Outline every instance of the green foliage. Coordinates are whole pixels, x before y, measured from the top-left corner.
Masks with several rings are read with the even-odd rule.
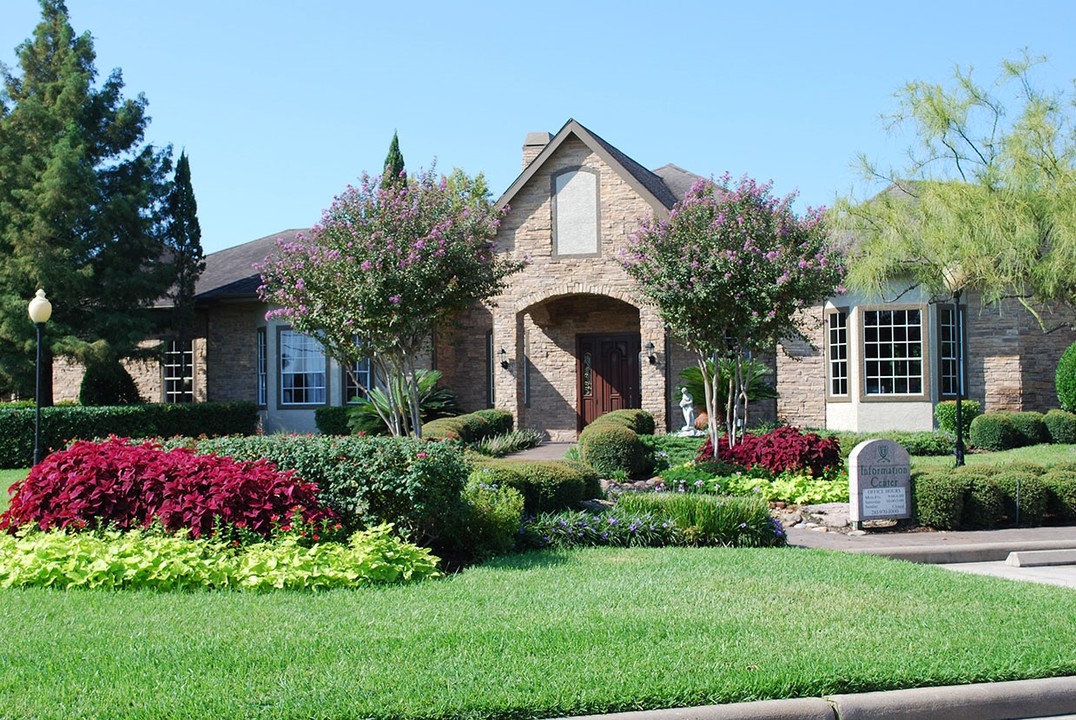
[[[702,443],[698,437],[681,437],[668,435],[639,435],[640,441],[650,458],[650,463],[656,472],[694,460],[698,453]]]
[[[26,316],[26,302],[39,287],[46,290],[55,310],[45,332],[44,362],[47,370],[55,354],[85,360],[92,356],[125,356],[154,331],[152,303],[165,295],[176,274],[160,249],[164,224],[163,203],[168,186],[171,148],[158,149],[144,142],[149,122],[145,97],[124,98],[122,74],[117,68],[98,85],[92,34],[77,34],[71,26],[66,8],[61,0],[42,0],[42,17],[32,36],[16,49],[17,67],[0,66],[3,88],[0,92],[0,390],[29,397],[34,395],[34,328]]]
[[[486,420],[488,427],[487,431],[489,436],[503,435],[513,432],[514,426],[514,417],[510,411],[499,409],[488,408],[475,411],[474,414]]]
[[[1076,522],[1076,467],[1070,470],[1054,469],[1040,477],[1047,490],[1047,513],[1056,521],[1064,523]]]
[[[139,393],[136,383],[128,371],[118,360],[112,359],[104,361],[88,362],[79,390],[79,403],[84,406],[118,406],[140,404],[144,402]]]
[[[471,445],[469,449],[480,454],[491,457],[499,457],[530,448],[538,447],[542,442],[545,436],[543,432],[527,428],[517,431],[487,437]]]
[[[315,425],[319,433],[326,435],[342,436],[351,434],[348,424],[350,407],[344,406],[323,406],[315,409]]]
[[[488,483],[482,471],[474,471],[469,478],[463,492],[463,500],[467,509],[459,531],[454,539],[457,544],[457,551],[465,554],[470,561],[476,562],[507,553],[513,549],[519,532],[524,510],[524,499],[522,493],[512,487]]]
[[[1002,493],[1007,524],[1024,527],[1041,525],[1047,509],[1048,497],[1047,487],[1038,474],[1012,469],[1008,469],[992,477],[994,481]]]
[[[913,473],[912,482],[916,519],[920,525],[941,530],[956,530],[962,528],[967,485],[962,479],[948,473]]]
[[[1076,413],[1068,412],[1057,409],[1051,409],[1044,415],[1043,420],[1050,438],[1050,442],[1057,444],[1076,444]]]
[[[997,412],[991,412],[978,417],[971,423],[969,437],[971,444],[976,448],[992,451],[1000,451],[1019,447],[1022,443],[1023,438],[1013,422],[1009,413]]]
[[[490,414],[484,411],[479,411],[458,416],[438,419],[425,424],[422,433],[424,438],[432,440],[446,439],[451,440],[458,440],[466,444],[476,443],[500,433],[505,424],[503,416],[496,414]]]
[[[385,160],[381,184],[382,189],[389,189],[395,184],[406,184],[407,180],[405,168],[405,162],[399,146],[398,135],[395,131]]]
[[[425,545],[447,542],[447,534],[464,511],[460,496],[471,469],[461,449],[452,443],[423,442],[412,438],[304,436],[274,436],[232,437],[194,442],[196,452],[224,454],[242,460],[264,458],[274,462],[280,470],[294,469],[302,479],[318,484],[320,499],[333,510],[348,529],[368,528],[388,521],[406,536]]]
[[[938,403],[934,409],[934,416],[938,426],[941,431],[956,438],[956,400],[946,400]],[[961,400],[961,413],[962,435],[965,440],[968,438],[971,422],[982,413],[982,404],[974,400]]]
[[[967,472],[959,475],[966,489],[962,526],[962,529],[978,530],[996,528],[1001,522],[1005,512],[1005,500],[1003,492],[994,479],[995,475],[990,475],[972,472]]]
[[[363,433],[373,435],[389,434],[390,430],[384,419],[391,417],[395,407],[405,407],[407,403],[406,388],[400,383],[389,382],[389,389],[371,388],[365,398],[358,398],[348,411],[348,426],[352,434]],[[454,392],[447,388],[436,386],[443,374],[437,370],[416,369],[415,374],[416,390],[419,402],[419,415],[423,423],[438,419],[460,415],[462,411]]]
[[[774,373],[765,363],[751,358],[741,364],[744,377],[744,386],[749,401],[777,398],[775,386],[766,380]],[[715,407],[721,409],[727,406],[730,381],[734,378],[736,361],[732,359],[723,358],[718,361],[717,371],[715,375],[713,359],[707,361],[707,372],[713,383]],[[705,407],[705,386],[701,369],[697,366],[690,366],[680,371],[681,384],[693,398],[696,404]]]
[[[173,303],[172,316],[172,328],[182,340],[189,339],[194,330],[194,298],[197,279],[205,269],[204,251],[201,245],[201,231],[197,213],[197,204],[192,185],[189,159],[185,151],[181,151],[165,203],[166,225],[164,236],[165,245],[171,254],[170,261],[174,269],[175,282],[168,294]]]
[[[1044,422],[1044,417],[1042,413],[1031,411],[1011,413],[1010,418],[1020,437],[1020,446],[1035,445],[1049,442],[1050,438],[1048,430]]]
[[[622,494],[616,502],[620,511],[632,514],[647,514],[668,519],[675,523],[683,534],[684,541],[691,546],[719,545],[741,547],[763,547],[784,545],[786,541],[784,533],[779,524],[770,517],[768,504],[758,498],[720,496],[698,493],[651,492]]]
[[[884,173],[864,161],[864,176],[872,182],[881,180],[889,187],[862,204],[845,199],[837,204],[835,226],[856,238],[855,260],[850,263],[849,286],[874,295],[885,293],[892,278],[906,277],[937,297],[953,297],[944,277],[948,271],[951,285],[978,291],[987,304],[1016,294],[1030,308],[1041,303],[1072,305],[1076,292],[1076,215],[1072,211],[1072,189],[1076,176],[1076,143],[1070,130],[1073,121],[1071,96],[1037,89],[1032,76],[1037,60],[1026,56],[1006,63],[1000,80],[990,88],[977,84],[970,71],[957,70],[950,87],[923,81],[911,81],[898,91],[900,108],[889,125],[899,131],[911,130],[916,138],[907,166]],[[1017,106],[1006,107],[1009,92]]]
[[[437,559],[428,551],[395,537],[389,524],[354,534],[346,544],[322,543],[304,547],[295,536],[234,548],[218,542],[137,531],[66,534],[58,531],[34,532],[21,536],[0,535],[0,588],[31,587],[176,591],[197,589],[286,590],[324,590],[334,588],[414,581],[438,576]]]
[[[42,409],[41,418],[42,447],[47,451],[58,450],[74,439],[91,439],[113,435],[128,437],[214,436],[236,434],[253,434],[257,428],[257,410],[253,403],[214,403],[154,404],[106,407],[60,406]],[[32,463],[34,435],[34,409],[0,409],[0,467],[27,467]]]
[[[456,173],[451,183],[429,171],[411,177],[407,183],[381,187],[380,179],[363,175],[358,186],[346,189],[326,212],[312,235],[285,244],[260,267],[264,283],[260,290],[261,298],[277,308],[270,313],[289,322],[298,331],[319,338],[328,354],[346,366],[368,358],[387,385],[404,389],[386,394],[393,411],[387,416],[392,434],[421,433],[415,365],[434,331],[468,307],[501,294],[510,275],[522,269],[524,263],[496,251],[493,242],[499,221],[507,210],[493,207],[483,180]],[[406,407],[396,404],[406,398]]]
[[[925,432],[890,431],[870,433],[835,432],[823,431],[838,438],[841,458],[845,462],[853,449],[860,443],[867,440],[882,439],[890,440],[899,444],[912,456],[952,456],[954,449],[954,437],[940,432]]]
[[[1076,342],[1068,347],[1059,360],[1055,376],[1055,381],[1058,399],[1062,409],[1071,413],[1076,413]]]
[[[579,436],[580,459],[594,468],[598,473],[607,477],[619,471],[626,473],[630,478],[642,474],[646,467],[646,455],[637,433],[613,420],[602,422],[595,422],[585,428]]]
[[[583,500],[599,497],[602,493],[598,476],[592,468],[578,461],[562,460],[529,461],[506,459],[475,459],[476,479],[486,484],[513,487],[523,495],[526,513],[556,512],[574,507]]]
[[[583,511],[552,513],[542,513],[525,521],[522,530],[521,542],[524,547],[561,549],[597,546],[630,547],[656,547],[684,544],[684,534],[674,521],[651,512],[631,512],[620,506],[616,506],[599,513]]]

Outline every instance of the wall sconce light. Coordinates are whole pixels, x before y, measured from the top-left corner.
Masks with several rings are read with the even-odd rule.
[[[509,366],[509,362],[507,358],[507,352],[503,347],[499,350],[498,355],[501,367],[507,369]]]
[[[646,355],[647,359],[650,364],[656,364],[655,347],[654,342],[648,342],[645,347],[646,351]]]

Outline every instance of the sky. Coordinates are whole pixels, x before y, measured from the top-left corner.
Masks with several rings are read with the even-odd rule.
[[[292,228],[310,227],[361,172],[380,173],[394,131],[408,167],[483,172],[495,197],[508,188],[521,171],[521,147],[529,131],[555,132],[572,117],[649,169],[672,163],[701,175],[745,175],[773,183],[776,194],[799,191],[798,207],[831,205],[838,194],[864,198],[874,190],[856,169],[856,155],[864,154],[884,167],[900,166],[912,137],[888,131],[883,117],[898,110],[894,92],[911,79],[950,84],[955,66],[972,67],[978,81],[988,85],[998,77],[1002,60],[1019,57],[1025,48],[1049,60],[1034,76],[1043,89],[1071,90],[1076,71],[1076,4],[1069,0],[850,2],[731,2],[724,0],[487,2],[483,1],[247,0],[66,0],[74,30],[93,34],[100,79],[121,68],[128,98],[143,93],[150,104],[147,142],[188,152],[205,252],[213,252]],[[0,0],[0,62],[16,66],[15,47],[32,34],[41,14],[37,0]]]

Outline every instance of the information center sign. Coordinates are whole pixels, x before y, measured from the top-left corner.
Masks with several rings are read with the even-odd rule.
[[[869,440],[858,444],[849,455],[850,519],[853,523],[881,519],[903,519],[911,517],[910,487],[910,465],[908,452],[897,443],[887,440]]]

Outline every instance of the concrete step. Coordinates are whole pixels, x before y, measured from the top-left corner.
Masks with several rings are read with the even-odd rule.
[[[1069,549],[1054,549],[1031,551],[1022,551],[1010,552],[1006,560],[1006,565],[1018,567],[1041,567],[1065,565],[1076,565],[1076,549]]]

